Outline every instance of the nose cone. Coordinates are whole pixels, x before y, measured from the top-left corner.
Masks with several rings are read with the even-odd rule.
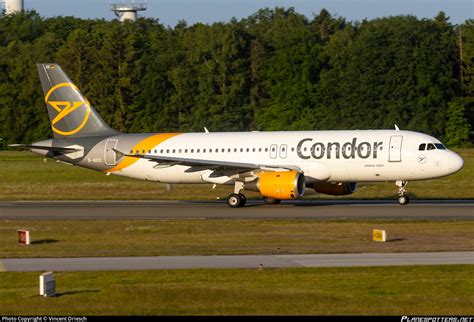
[[[448,161],[448,167],[451,174],[454,173],[455,173],[462,169],[464,162],[462,158],[457,154],[453,152],[452,151]]]

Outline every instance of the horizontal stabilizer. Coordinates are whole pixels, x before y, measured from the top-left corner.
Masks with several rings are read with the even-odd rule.
[[[79,149],[71,148],[58,147],[44,146],[34,145],[16,144],[12,144],[7,147],[18,148],[34,149],[43,150],[54,151],[68,153],[80,151]]]

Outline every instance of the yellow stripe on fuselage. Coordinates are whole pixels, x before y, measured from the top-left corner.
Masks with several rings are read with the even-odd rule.
[[[143,150],[147,153],[159,144],[167,140],[180,134],[181,133],[165,133],[153,135],[141,141],[133,147],[133,152],[138,150],[141,154]],[[105,172],[114,172],[119,171],[126,168],[130,166],[139,160],[139,158],[128,157],[124,157],[122,161],[118,165],[111,169]]]

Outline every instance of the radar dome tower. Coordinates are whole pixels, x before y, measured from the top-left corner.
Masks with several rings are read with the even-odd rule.
[[[5,0],[1,1],[4,6],[6,16],[7,15],[8,15],[21,12],[24,10],[24,1],[22,0]]]
[[[121,3],[112,3],[112,0],[110,2],[111,10],[114,12],[121,22],[123,22],[126,20],[136,21],[137,17],[137,11],[145,11],[147,8],[147,2],[135,3],[135,1],[131,0],[131,2],[123,0]]]

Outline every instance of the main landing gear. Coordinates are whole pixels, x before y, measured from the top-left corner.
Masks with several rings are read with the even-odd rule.
[[[240,193],[240,192],[243,188],[244,185],[243,182],[236,181],[234,187],[234,193],[230,194],[227,198],[227,202],[228,206],[232,208],[236,208],[245,206],[246,202],[246,198],[244,194]]]
[[[229,195],[227,199],[227,204],[232,208],[244,207],[246,202],[246,196],[241,193],[233,193]]]
[[[227,196],[227,203],[229,207],[234,208],[244,207],[246,203],[246,196],[240,192],[243,188],[244,185],[243,182],[235,182],[234,191],[234,192]],[[282,200],[269,197],[264,197],[263,199],[266,205],[276,205],[281,203],[281,201]]]
[[[265,203],[265,204],[270,205],[274,205],[282,203],[280,199],[277,199],[269,197],[265,197],[263,198]]]
[[[398,196],[398,201],[400,205],[404,205],[408,204],[410,200],[407,194],[407,190],[405,189],[408,182],[406,181],[396,181],[396,185],[398,188],[398,192],[399,198]]]

